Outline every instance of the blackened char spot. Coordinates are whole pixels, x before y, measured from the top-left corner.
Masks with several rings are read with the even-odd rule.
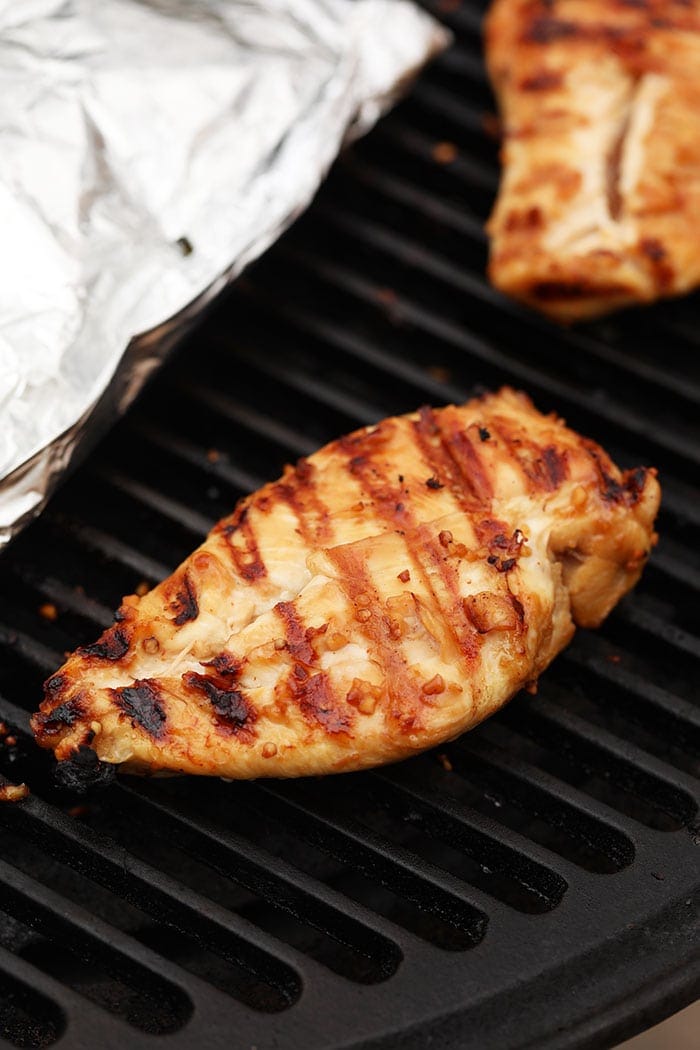
[[[113,626],[105,631],[95,643],[78,649],[77,653],[82,656],[94,657],[115,662],[122,658],[128,652],[130,643],[127,630],[121,626]]]
[[[241,662],[230,654],[225,652],[218,655],[211,660],[204,663],[203,665],[214,669],[219,676],[235,679],[240,675],[241,669]]]
[[[48,679],[44,684],[45,693],[53,697],[62,691],[65,687],[67,683],[66,676],[59,674],[55,674]]]
[[[623,485],[603,471],[602,476],[604,487],[602,495],[605,500],[612,502],[618,502],[625,496],[625,489]]]
[[[443,488],[444,486],[437,477],[433,476],[428,478],[425,483],[427,487],[433,490],[438,490]]]
[[[188,672],[183,676],[183,680],[188,687],[195,689],[204,694],[211,705],[218,719],[224,728],[235,734],[250,727],[257,717],[255,712],[248,704],[240,691],[220,686],[216,681],[211,678],[192,672]]]
[[[166,713],[162,704],[157,683],[151,679],[136,680],[132,686],[110,690],[117,705],[130,719],[133,725],[138,725],[155,739],[162,739],[166,731]]]
[[[491,436],[489,430],[485,427],[481,426],[478,428],[479,432],[480,441],[484,442],[489,440]]]
[[[647,473],[647,469],[643,467],[639,467],[631,470],[626,476],[626,487],[632,498],[634,503],[637,501],[646,484]]]
[[[171,607],[176,613],[173,621],[175,625],[180,626],[197,618],[199,610],[196,594],[189,573],[185,572],[183,579],[183,587],[176,593],[176,598]]]
[[[37,733],[53,736],[65,729],[74,725],[84,714],[80,697],[76,697],[55,708],[50,713],[39,713],[34,718],[34,726]]]
[[[114,780],[116,768],[114,765],[100,761],[94,751],[88,747],[82,746],[76,749],[68,760],[58,763],[54,772],[54,779],[59,787],[73,793],[84,794],[89,790],[106,787]]]

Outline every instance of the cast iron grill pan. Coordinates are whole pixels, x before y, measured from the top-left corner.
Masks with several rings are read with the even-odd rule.
[[[480,58],[479,5],[442,7],[457,42],[421,79],[409,99],[339,163],[310,212],[211,312],[140,402],[0,561],[0,714],[11,734],[0,751],[0,772],[32,783],[32,795],[21,804],[0,806],[0,1041],[15,1047],[115,1048],[423,1048],[589,1047],[609,1045],[690,1001],[698,989],[698,859],[700,515],[698,488],[700,378],[698,296],[569,330],[555,327],[498,295],[486,282],[483,226],[497,183],[497,145],[483,130],[492,105]],[[540,408],[560,411],[571,425],[596,438],[624,465],[657,465],[664,487],[659,543],[641,585],[596,634],[583,632],[543,677],[537,697],[519,696],[505,711],[454,744],[380,772],[292,783],[122,779],[80,798],[31,744],[27,723],[44,679],[73,647],[98,635],[122,596],[169,573],[240,496],[280,473],[282,465],[350,429],[427,402],[459,401],[504,381],[528,390]]]

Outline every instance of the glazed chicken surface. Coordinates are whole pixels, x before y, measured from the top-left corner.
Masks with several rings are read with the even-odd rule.
[[[486,60],[501,112],[503,130],[502,177],[498,198],[488,226],[491,239],[489,275],[497,288],[564,322],[594,317],[619,307],[684,293],[700,284],[700,16],[700,0],[494,0],[485,23]]]
[[[568,429],[558,417],[539,414],[525,395],[505,389],[467,403],[385,420],[329,444],[241,502],[173,574],[143,597],[125,597],[114,624],[95,643],[77,650],[45,684],[45,698],[32,723],[38,742],[64,760],[86,745],[102,760],[134,773],[177,772],[243,778],[334,773],[389,763],[454,737],[483,720],[539,675],[572,637],[576,625],[595,627],[637,580],[652,544],[660,491],[653,469],[619,470],[599,446]]]

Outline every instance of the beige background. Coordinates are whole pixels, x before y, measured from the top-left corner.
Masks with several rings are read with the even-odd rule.
[[[700,1001],[645,1032],[619,1045],[618,1050],[700,1050]]]

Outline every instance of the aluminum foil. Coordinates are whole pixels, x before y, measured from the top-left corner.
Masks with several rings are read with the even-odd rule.
[[[344,141],[368,130],[429,56],[448,42],[445,30],[405,0],[0,0],[0,541],[0,547],[37,513],[66,469],[132,401],[139,389],[207,303],[251,261],[270,245],[308,203]]]

